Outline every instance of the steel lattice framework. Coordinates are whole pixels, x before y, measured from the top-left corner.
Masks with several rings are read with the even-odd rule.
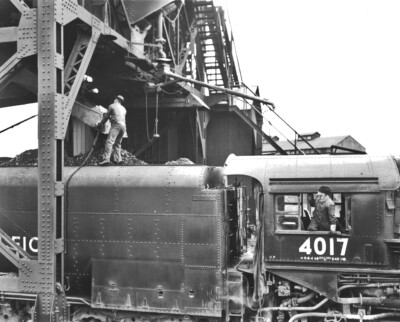
[[[21,292],[36,299],[35,321],[70,320],[64,289],[65,219],[64,156],[71,115],[81,116],[86,103],[93,98],[86,90],[85,77],[88,71],[96,77],[98,86],[104,95],[99,98],[100,104],[107,105],[105,97],[121,91],[139,106],[144,105],[143,84],[149,82],[162,82],[165,76],[159,75],[150,62],[171,57],[174,72],[230,89],[240,83],[235,61],[222,10],[215,7],[212,1],[187,1],[184,6],[181,1],[159,0],[146,3],[139,1],[140,7],[132,6],[136,0],[117,0],[100,2],[100,7],[83,0],[8,0],[0,3],[0,20],[6,22],[0,26],[0,103],[2,107],[38,101],[38,257],[32,257],[14,242],[4,231],[0,230],[0,253],[18,268],[18,276],[0,276],[0,292]],[[227,99],[226,93],[210,90],[214,95],[207,96],[194,87],[183,83],[175,82],[169,90],[176,91],[177,95],[166,95],[160,104],[167,109],[191,109],[191,113],[172,114],[172,121],[160,131],[169,132],[188,116],[193,117],[196,127],[195,136],[200,145],[196,150],[196,160],[205,161],[207,157],[206,131],[211,115],[204,106],[216,104]],[[143,153],[153,142],[140,143],[135,149]],[[259,132],[255,121],[247,117],[246,124]],[[154,108],[155,100],[154,94],[149,100],[149,108]]]

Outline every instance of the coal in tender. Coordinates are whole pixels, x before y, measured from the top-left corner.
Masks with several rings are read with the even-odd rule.
[[[85,165],[98,165],[102,160],[103,149],[94,149],[87,160],[89,152],[72,157],[65,158],[65,166],[80,166],[87,159]],[[131,153],[127,151],[122,149],[121,154],[122,162],[117,165],[121,165],[130,166],[135,165],[146,165],[147,163],[137,158]],[[111,159],[111,165],[116,164],[112,157]]]
[[[0,166],[7,167],[22,167],[37,166],[38,150],[36,149],[30,149],[32,150],[27,150],[13,158],[7,159],[9,160],[0,161]],[[7,158],[3,158],[1,159],[5,159]]]
[[[0,158],[0,167],[36,167],[38,164],[38,149],[33,149],[31,150],[27,150],[13,158]],[[103,149],[95,148],[89,156],[89,151],[85,153],[77,155],[73,157],[66,157],[64,160],[64,166],[81,166],[87,158],[85,165],[97,165],[102,159]],[[125,150],[121,151],[122,162],[117,165],[133,166],[134,165],[146,165],[147,163],[137,158],[131,153]],[[112,162],[111,164],[116,164]]]
[[[187,158],[179,158],[178,160],[170,161],[166,162],[165,165],[194,165],[194,163],[192,161]]]

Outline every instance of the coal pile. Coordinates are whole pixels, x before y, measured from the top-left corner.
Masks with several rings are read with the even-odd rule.
[[[32,150],[28,150],[22,153],[14,158],[4,158],[0,159],[0,167],[30,167],[39,165],[37,162],[38,152],[37,148]],[[132,154],[126,150],[122,150],[121,152],[122,162],[118,165],[124,165],[128,166],[137,165],[146,165],[147,163],[137,158]],[[77,156],[65,158],[64,162],[65,166],[81,166],[82,164],[89,154],[89,152],[86,153],[77,155]],[[87,161],[84,165],[97,165],[102,159],[103,149],[94,149]]]
[[[118,165],[124,165],[128,166],[137,165],[146,165],[147,163],[141,160],[136,158],[133,154],[125,150],[121,150],[121,154],[122,162]],[[70,157],[65,159],[65,166],[80,166],[88,156],[89,152],[81,154],[74,157]],[[103,149],[95,149],[90,156],[85,165],[98,165],[102,160]]]
[[[194,163],[190,160],[186,158],[179,158],[178,160],[170,161],[166,162],[165,165],[194,165]]]
[[[33,149],[32,150],[28,150],[18,155],[14,158],[7,160],[0,161],[0,166],[12,167],[16,167],[21,166],[21,167],[30,166],[37,166],[38,149]]]

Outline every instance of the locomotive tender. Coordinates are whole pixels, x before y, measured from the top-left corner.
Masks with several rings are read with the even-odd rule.
[[[71,321],[276,321],[342,321],[349,320],[400,321],[400,188],[399,160],[393,157],[374,157],[366,155],[314,156],[239,156],[230,155],[224,167],[215,167],[188,165],[180,166],[84,167],[74,176],[67,187],[65,224],[66,248],[60,292],[65,292]],[[33,256],[37,255],[37,168],[0,168],[0,228]],[[25,284],[26,293],[0,292],[0,321],[26,321],[33,318],[35,294],[29,292],[29,285],[36,282],[28,274],[20,281]],[[331,188],[338,223],[336,234],[323,231],[306,231],[312,212],[312,196],[322,184]],[[4,258],[0,256],[0,271],[13,276],[19,271]],[[66,167],[65,182],[75,169]]]

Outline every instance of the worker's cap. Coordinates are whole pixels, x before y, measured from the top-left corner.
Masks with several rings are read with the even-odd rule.
[[[121,103],[124,103],[124,97],[122,95],[119,95],[115,97],[120,100]]]
[[[331,191],[329,187],[327,186],[321,186],[320,188],[319,186],[318,192],[324,193],[326,195],[330,194]]]

